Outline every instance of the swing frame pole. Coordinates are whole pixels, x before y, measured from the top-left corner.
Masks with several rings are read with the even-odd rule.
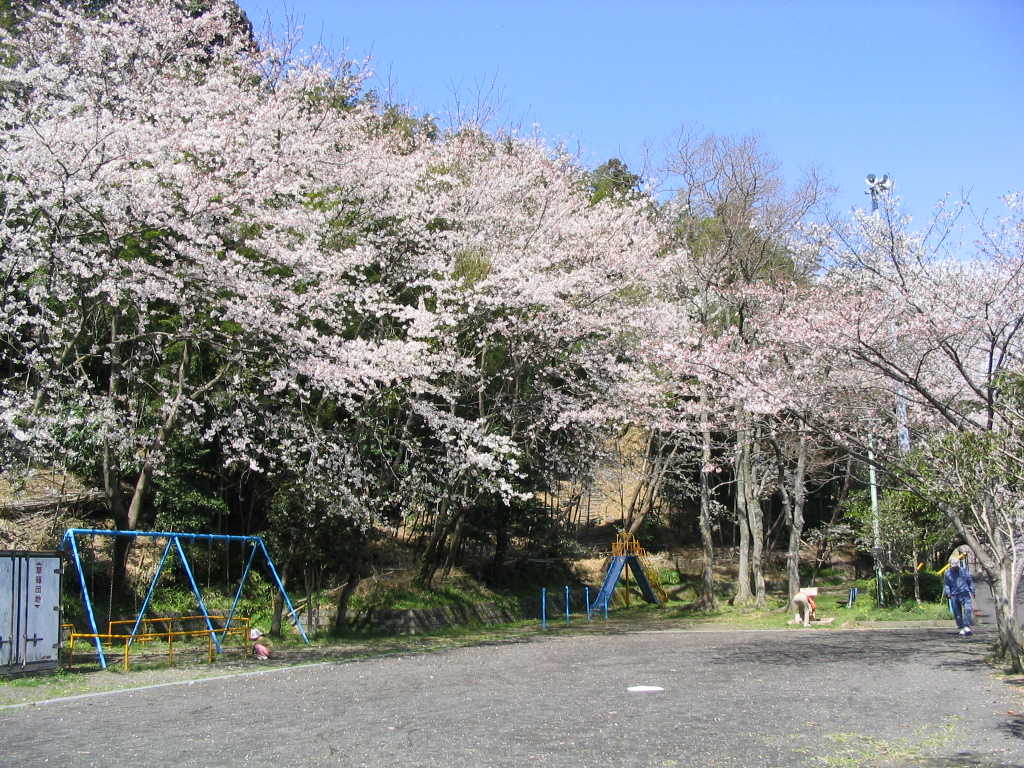
[[[137,618],[132,630],[129,643],[133,643],[152,596],[155,590],[158,580],[171,549],[172,541],[168,540],[161,559],[150,585],[145,598],[139,610]]]
[[[225,639],[228,628],[232,621],[239,603],[252,566],[257,552],[257,547],[253,545],[237,590],[226,620],[225,624],[221,637],[222,642]]]
[[[310,642],[302,625],[299,616],[297,615],[283,584],[261,538],[254,537],[264,554],[269,569],[276,583],[294,621],[296,626],[307,646]],[[307,605],[307,610],[311,607]]]
[[[98,636],[99,634],[92,605],[91,596],[85,578],[77,542],[70,528],[63,537],[61,546],[63,550],[70,542],[70,548],[74,562],[78,571],[79,581],[88,618],[90,627],[94,636],[93,641],[96,648],[101,669],[107,669],[106,659],[102,649],[102,644]]]
[[[218,655],[223,653],[219,640],[215,637],[216,633],[204,601],[202,597],[180,539],[176,537],[174,541],[178,554],[197,600],[202,614],[204,618],[209,632],[216,646]]]

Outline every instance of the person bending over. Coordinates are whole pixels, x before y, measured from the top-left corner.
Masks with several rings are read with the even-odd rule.
[[[815,619],[816,606],[812,596],[801,591],[793,596],[792,601],[794,606],[797,611],[795,618],[796,622],[800,622],[805,626],[809,626],[811,620]]]

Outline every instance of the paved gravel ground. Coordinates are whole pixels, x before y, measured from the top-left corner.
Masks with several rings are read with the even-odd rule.
[[[959,638],[950,624],[943,627],[837,630],[821,628],[750,631],[539,632],[517,642],[292,667],[0,708],[0,766],[293,766],[487,768],[539,765],[554,767],[741,766],[745,768],[803,766],[910,766],[982,768],[1024,766],[1024,687],[985,663],[994,629],[981,625],[973,638]],[[663,690],[630,692],[638,684]]]

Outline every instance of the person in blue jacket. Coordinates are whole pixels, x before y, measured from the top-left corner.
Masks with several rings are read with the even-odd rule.
[[[972,634],[973,600],[976,596],[973,578],[966,566],[962,564],[960,557],[954,554],[950,559],[948,568],[944,576],[944,595],[950,599],[953,613],[961,636],[968,636]]]

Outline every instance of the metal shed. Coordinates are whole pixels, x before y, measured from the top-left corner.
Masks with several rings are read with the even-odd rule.
[[[29,672],[53,669],[59,665],[59,652],[61,637],[61,605],[62,553],[50,551],[0,551],[0,675],[10,676]]]

